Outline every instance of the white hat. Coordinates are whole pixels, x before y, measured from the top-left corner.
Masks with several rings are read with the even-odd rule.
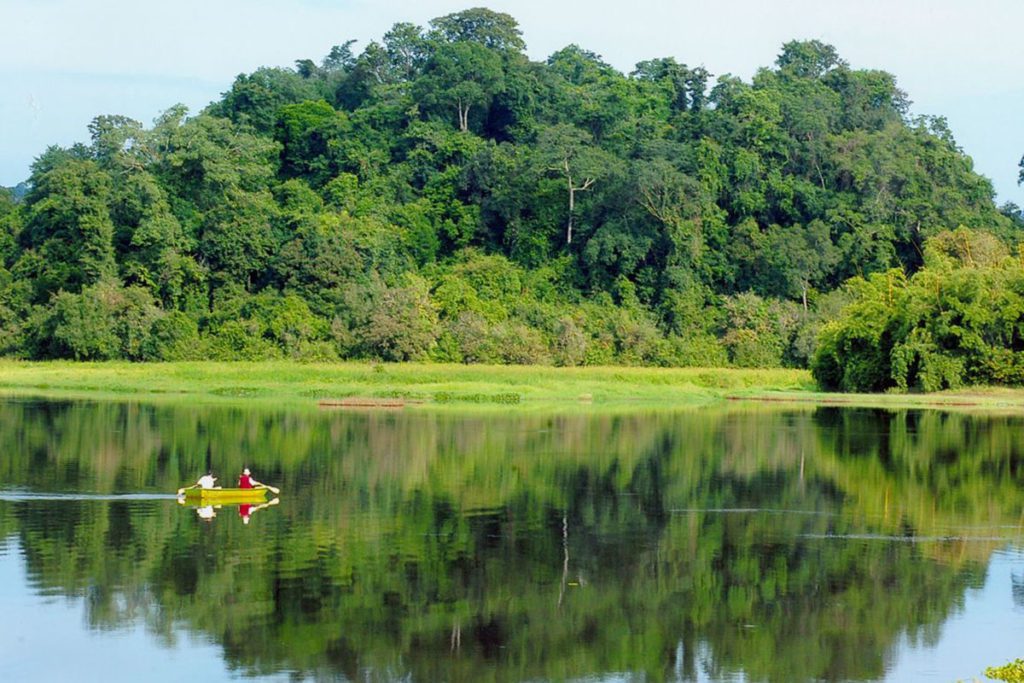
[[[245,475],[249,475],[250,474],[250,470],[248,468],[244,468],[243,470],[243,474]]]

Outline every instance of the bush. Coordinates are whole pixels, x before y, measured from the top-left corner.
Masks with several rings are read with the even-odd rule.
[[[554,363],[559,366],[577,366],[584,362],[586,357],[588,344],[586,335],[573,318],[564,316],[557,324],[554,345]]]
[[[144,360],[153,361],[167,361],[196,360],[202,357],[201,342],[196,321],[181,311],[173,311],[154,322],[149,336],[143,345],[142,355]]]
[[[729,365],[729,360],[727,350],[719,340],[710,334],[698,334],[689,338],[671,337],[666,340],[668,362],[664,365],[679,367],[725,367]]]
[[[221,324],[217,330],[208,340],[208,353],[213,360],[243,360],[252,361],[278,359],[283,355],[280,348],[271,340],[263,336],[264,329],[256,320],[233,320]]]
[[[1024,659],[1018,659],[999,667],[992,667],[986,668],[985,673],[986,677],[1008,683],[1024,683]]]
[[[869,279],[854,278],[846,285],[853,301],[842,310],[838,319],[823,325],[811,365],[812,374],[821,387],[827,390],[860,391],[881,391],[893,385],[891,369],[891,352],[893,344],[890,329],[897,312],[897,302],[906,286],[906,280],[902,273],[896,270],[872,275]]]
[[[780,367],[792,333],[795,319],[792,310],[775,302],[770,302],[753,293],[745,293],[726,298],[724,305],[725,319],[725,330],[721,340],[732,364],[741,367]]]
[[[519,323],[502,323],[495,327],[492,333],[500,362],[523,365],[549,365],[553,362],[542,334],[539,331]]]
[[[407,273],[405,280],[406,284],[402,287],[381,287],[373,291],[373,309],[366,321],[356,333],[363,347],[369,355],[392,361],[422,360],[427,358],[436,342],[438,334],[438,317],[430,299],[426,280]]]
[[[465,363],[498,363],[500,356],[495,339],[490,332],[490,327],[485,319],[477,313],[471,312],[462,312],[454,322],[450,322],[448,326],[448,333],[455,342],[460,360]]]
[[[309,345],[329,338],[327,321],[314,314],[302,298],[294,294],[282,295],[271,289],[252,296],[240,291],[229,293],[209,321],[208,333],[210,341],[210,350],[214,357],[223,360],[254,360],[286,357],[299,358]]]
[[[51,299],[49,310],[41,313],[46,319],[42,328],[52,331],[49,349],[57,357],[72,357],[78,360],[143,359],[147,342],[154,324],[163,314],[148,291],[140,287],[122,287],[118,282],[102,281],[84,289],[79,295],[61,291]]]

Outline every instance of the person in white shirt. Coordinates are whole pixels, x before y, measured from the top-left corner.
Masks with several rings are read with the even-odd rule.
[[[186,491],[191,488],[221,488],[217,484],[217,477],[213,476],[213,472],[208,472],[200,477],[198,481],[192,485],[178,488],[178,495],[179,497],[183,496]]]

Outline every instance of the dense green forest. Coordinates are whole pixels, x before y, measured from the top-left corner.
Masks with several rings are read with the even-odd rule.
[[[983,231],[1010,254],[1024,226],[1018,207],[996,207],[991,182],[976,174],[941,117],[910,118],[908,99],[888,72],[852,69],[831,46],[815,41],[785,43],[773,68],[760,69],[750,82],[661,58],[642,62],[625,75],[588,50],[571,44],[542,62],[530,61],[514,18],[484,9],[472,9],[433,20],[426,29],[401,23],[357,54],[349,40],[324,57],[240,75],[222,98],[194,117],[181,106],[171,107],[148,128],[124,116],[100,116],[90,124],[91,143],[47,150],[35,161],[25,196],[0,195],[0,353],[15,357],[143,360],[292,358],[314,360],[361,358],[496,363],[807,366],[814,354],[819,329],[858,294],[842,283],[895,270],[908,278],[924,266],[929,239],[950,240],[951,230]],[[916,385],[917,370],[870,385]]]

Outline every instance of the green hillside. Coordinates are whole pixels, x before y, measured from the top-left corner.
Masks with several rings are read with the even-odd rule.
[[[514,18],[481,8],[434,19],[426,28],[401,23],[357,54],[350,40],[319,61],[300,59],[293,68],[261,68],[238,77],[221,99],[193,117],[181,106],[171,107],[149,127],[121,116],[98,116],[89,127],[90,143],[45,150],[35,162],[25,197],[0,194],[0,353],[13,357],[154,360],[291,358],[322,361],[363,358],[475,363],[808,366],[819,329],[857,295],[842,283],[895,269],[910,277],[924,266],[928,239],[950,240],[951,230],[982,231],[1010,256],[1024,224],[1016,207],[997,208],[990,182],[977,174],[941,118],[909,118],[909,100],[888,72],[852,69],[831,46],[815,41],[785,43],[774,65],[760,70],[750,82],[665,58],[650,59],[623,75],[588,50],[571,44],[542,62],[530,61]]]

